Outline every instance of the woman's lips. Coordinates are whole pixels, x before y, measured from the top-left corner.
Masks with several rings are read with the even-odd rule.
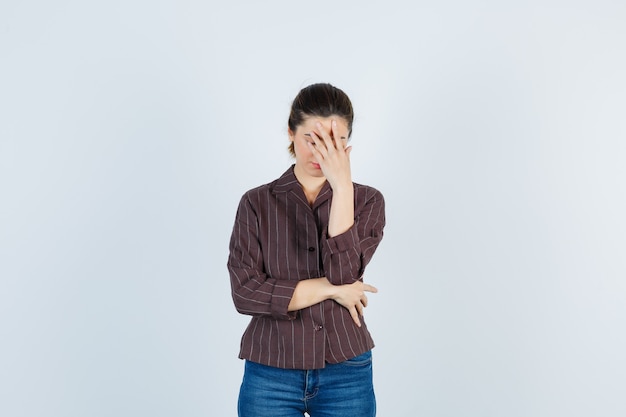
[[[313,167],[317,169],[320,169],[320,165],[318,163],[312,162]]]

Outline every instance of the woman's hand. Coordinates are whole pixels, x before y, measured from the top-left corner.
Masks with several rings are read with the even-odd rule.
[[[374,293],[378,292],[377,288],[361,281],[357,281],[353,283],[338,286],[334,286],[335,292],[332,299],[347,309],[357,326],[361,327],[361,323],[359,317],[363,316],[363,309],[368,305],[368,299],[365,293],[367,292]]]
[[[349,157],[352,147],[347,145],[348,135],[347,126],[343,123],[337,123],[337,120],[331,120],[331,130],[327,131],[321,123],[316,123],[316,130],[312,131],[310,135],[314,143],[307,142],[310,149],[318,162],[323,173],[333,190],[335,191],[346,188],[352,188],[350,161]]]
[[[319,164],[321,169],[333,192],[328,228],[328,237],[334,237],[347,231],[354,223],[354,192],[351,178],[350,159],[351,146],[347,146],[348,132],[347,124],[342,120],[332,119],[329,132],[320,121],[316,123],[316,129],[309,132],[314,144],[307,142],[310,150]]]

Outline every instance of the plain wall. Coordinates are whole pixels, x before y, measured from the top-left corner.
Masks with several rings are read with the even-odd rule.
[[[375,340],[375,378],[379,416],[573,417],[626,415],[626,217],[626,4],[622,1],[437,2],[281,1],[220,2],[189,0],[80,2],[6,1],[0,5],[0,413],[5,417],[234,416],[243,363],[237,357],[239,339],[248,320],[233,308],[226,265],[229,239],[238,200],[246,190],[277,178],[292,162],[287,152],[286,122],[291,101],[300,88],[314,82],[331,82],[351,95],[356,113],[352,143],[353,180],[379,188],[386,197],[388,222],[383,241],[364,277],[381,291],[372,297],[365,315]]]

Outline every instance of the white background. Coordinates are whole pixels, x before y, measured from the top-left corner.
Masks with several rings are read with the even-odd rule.
[[[626,186],[626,4],[622,1],[476,1],[404,2],[314,1],[217,2],[193,0],[47,1],[2,1],[0,14],[0,415],[8,417],[234,416],[243,363],[235,357],[247,318],[237,314],[232,304],[226,263],[229,237],[238,200],[245,190],[277,178],[290,164],[286,126],[290,102],[301,88],[313,82],[332,82],[351,96],[356,113],[352,142],[353,180],[379,188],[386,197],[388,223],[383,241],[365,276],[378,290],[365,314],[375,339],[375,379],[380,416],[479,417],[626,416]]]

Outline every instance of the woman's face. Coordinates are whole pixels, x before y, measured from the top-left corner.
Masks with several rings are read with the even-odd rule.
[[[342,117],[333,115],[329,117],[317,117],[313,116],[305,118],[303,122],[297,127],[294,133],[289,128],[289,136],[294,145],[294,151],[296,160],[295,165],[299,173],[313,177],[322,178],[323,174],[319,164],[313,155],[307,143],[314,143],[311,137],[311,132],[316,132],[321,139],[323,133],[332,137],[331,124],[333,120],[337,120],[337,127],[341,137],[348,138],[348,126],[346,120]],[[318,122],[322,125],[321,128],[316,127]]]

